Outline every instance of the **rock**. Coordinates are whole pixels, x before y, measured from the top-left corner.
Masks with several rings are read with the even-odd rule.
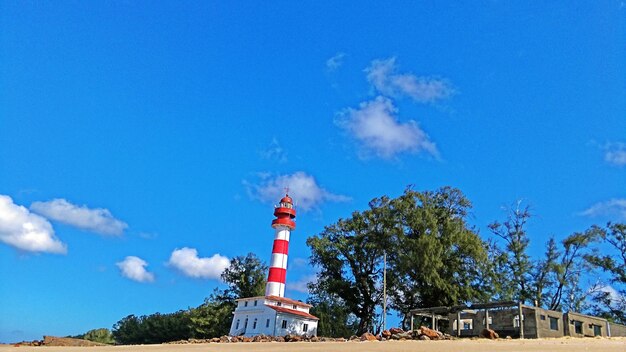
[[[398,339],[402,340],[403,338],[404,340],[411,339],[413,338],[413,334],[410,332],[404,332],[400,333],[392,335],[392,338]]]
[[[389,331],[392,335],[404,333],[405,331],[399,328],[392,328],[390,329],[389,330]]]
[[[355,335],[352,335],[349,339],[349,341],[352,341],[359,340],[359,337]]]
[[[391,334],[390,330],[383,330],[381,334],[382,338],[388,339],[390,338],[392,334]]]
[[[441,333],[435,330],[428,328],[424,326],[421,326],[420,329],[420,335],[424,335],[429,337],[432,340],[437,340],[441,338],[439,337],[442,337]]]
[[[342,337],[338,338],[336,338],[335,337],[334,342],[347,342],[348,340]]]
[[[494,340],[499,338],[499,336],[494,330],[490,329],[483,329],[480,334],[480,338],[481,337]]]
[[[377,341],[377,340],[376,336],[368,332],[364,333],[363,333],[360,338],[360,341]]]
[[[220,342],[220,338],[215,337],[217,338],[213,338],[209,341],[213,343],[218,343]]]
[[[316,336],[314,336],[310,338],[310,342],[318,342],[321,340]]]
[[[421,340],[432,340],[426,335],[419,335],[418,339]]]
[[[278,336],[273,339],[276,342],[285,342],[285,341],[284,337],[280,336]]]
[[[222,336],[219,339],[221,343],[229,343],[231,340],[232,339],[228,336],[224,336],[226,335]]]

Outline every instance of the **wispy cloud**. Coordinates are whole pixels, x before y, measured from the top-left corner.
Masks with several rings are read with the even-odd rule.
[[[116,263],[121,272],[122,276],[134,281],[141,282],[153,282],[155,278],[153,273],[146,271],[147,262],[140,258],[135,256],[127,256],[123,261]]]
[[[292,174],[274,176],[270,174],[259,174],[260,180],[256,183],[251,183],[245,180],[243,184],[247,187],[248,193],[251,197],[267,203],[274,204],[285,194],[285,188],[289,188],[289,193],[297,204],[298,208],[304,211],[308,211],[318,207],[323,203],[328,201],[333,202],[341,202],[350,201],[349,197],[332,193],[319,186],[314,177],[304,172],[300,171]]]
[[[326,61],[326,67],[329,72],[331,72],[336,70],[340,67],[342,66],[344,57],[347,55],[341,51],[330,58]]]
[[[365,69],[367,79],[377,91],[386,96],[393,97],[399,97],[405,95],[420,103],[430,103],[447,98],[454,94],[455,90],[448,80],[436,77],[422,77],[407,73],[402,74],[397,73],[396,58],[393,57],[388,59],[383,59],[373,60],[368,68]]]
[[[266,149],[260,151],[260,155],[263,159],[277,161],[275,162],[283,163],[287,162],[287,152],[281,146],[279,142],[276,138],[273,138],[272,141]]]
[[[62,254],[67,253],[67,246],[56,237],[51,224],[44,218],[38,215],[31,213],[27,208],[14,204],[11,197],[4,195],[0,195],[0,241],[20,250],[32,252],[44,252]]]
[[[307,293],[309,292],[308,288],[308,284],[317,282],[317,275],[307,275],[294,282],[290,282],[285,286],[287,286],[289,290],[297,291],[298,292]]]
[[[362,145],[366,156],[372,152],[379,157],[390,159],[403,152],[418,152],[423,151],[438,158],[439,153],[435,145],[415,121],[411,120],[405,123],[398,122],[397,110],[390,99],[380,96],[373,100],[361,103],[358,109],[348,108],[341,112],[335,122],[338,126],[346,131]]]
[[[175,249],[172,253],[168,262],[168,265],[178,270],[186,276],[194,278],[211,279],[219,279],[223,271],[230,265],[230,261],[227,257],[217,254],[207,258],[200,258],[196,249],[185,247],[180,249]]]
[[[55,199],[47,202],[34,202],[30,208],[33,212],[37,213],[49,219],[64,223],[82,229],[105,235],[122,235],[128,225],[114,217],[108,209],[99,208],[91,209],[85,206],[78,206],[71,203],[64,199]]]
[[[615,143],[610,143],[606,144],[604,148],[605,152],[604,158],[606,162],[613,165],[622,166],[626,166],[626,143],[617,142]]]
[[[587,209],[581,212],[580,215],[592,217],[614,217],[618,219],[626,220],[626,199],[612,199],[610,200],[596,203]]]

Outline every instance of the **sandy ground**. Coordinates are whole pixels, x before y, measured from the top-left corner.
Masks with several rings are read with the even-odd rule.
[[[613,351],[626,352],[626,338],[595,339],[591,338],[578,339],[570,338],[563,339],[503,340],[494,341],[486,340],[423,341],[356,342],[339,343],[335,342],[315,343],[302,342],[296,343],[254,343],[214,344],[172,345],[109,346],[103,347],[24,347],[0,346],[0,352],[9,351],[17,351],[54,352],[58,351],[85,352],[163,352],[167,351],[180,352],[197,352],[201,351],[234,352],[244,351],[261,352],[289,352],[293,351],[314,352],[331,352],[335,351],[350,352],[373,352],[377,351],[394,352],[456,352],[460,351],[469,352],[483,352],[540,351],[553,351],[574,352],[591,351],[596,352]]]

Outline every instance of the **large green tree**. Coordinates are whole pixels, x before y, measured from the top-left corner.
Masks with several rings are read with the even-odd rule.
[[[399,311],[405,318],[405,326],[411,309],[431,306],[454,305],[469,301],[479,301],[487,297],[482,276],[488,261],[486,245],[467,223],[466,218],[471,207],[470,201],[457,188],[445,187],[434,191],[419,192],[409,188],[400,197],[389,202],[389,213],[394,220],[391,232],[394,236],[394,255],[390,256],[390,271],[395,278],[390,295],[392,299],[392,307]]]
[[[306,240],[312,251],[311,262],[320,268],[318,284],[326,289],[331,296],[336,296],[356,318],[358,323],[357,333],[376,330],[379,314],[382,301],[382,278],[383,256],[387,254],[389,269],[387,285],[392,307],[406,317],[411,309],[419,307],[460,303],[469,300],[479,300],[484,294],[481,278],[481,268],[486,267],[487,257],[486,246],[475,232],[470,229],[465,220],[471,204],[458,189],[447,187],[435,191],[418,192],[408,187],[402,196],[395,199],[383,197],[372,200],[367,210],[353,213],[351,217],[326,227],[322,233]]]
[[[307,243],[311,250],[311,262],[320,269],[317,284],[324,288],[331,297],[337,297],[357,320],[357,333],[361,334],[368,331],[374,331],[377,318],[377,307],[381,305],[382,293],[382,259],[385,251],[393,248],[390,242],[391,236],[386,230],[385,206],[388,202],[387,198],[372,200],[369,209],[362,212],[353,212],[351,217],[346,219],[340,219],[334,224],[325,227],[321,234],[307,238]]]

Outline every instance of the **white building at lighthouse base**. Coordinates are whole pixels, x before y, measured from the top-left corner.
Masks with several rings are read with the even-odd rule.
[[[276,296],[260,296],[256,297],[242,298],[236,300],[237,306],[233,314],[234,315],[229,334],[231,336],[244,336],[249,337],[258,335],[283,336],[290,334],[302,336],[316,336],[317,332],[318,318],[310,314],[309,310],[312,306],[303,302]]]

